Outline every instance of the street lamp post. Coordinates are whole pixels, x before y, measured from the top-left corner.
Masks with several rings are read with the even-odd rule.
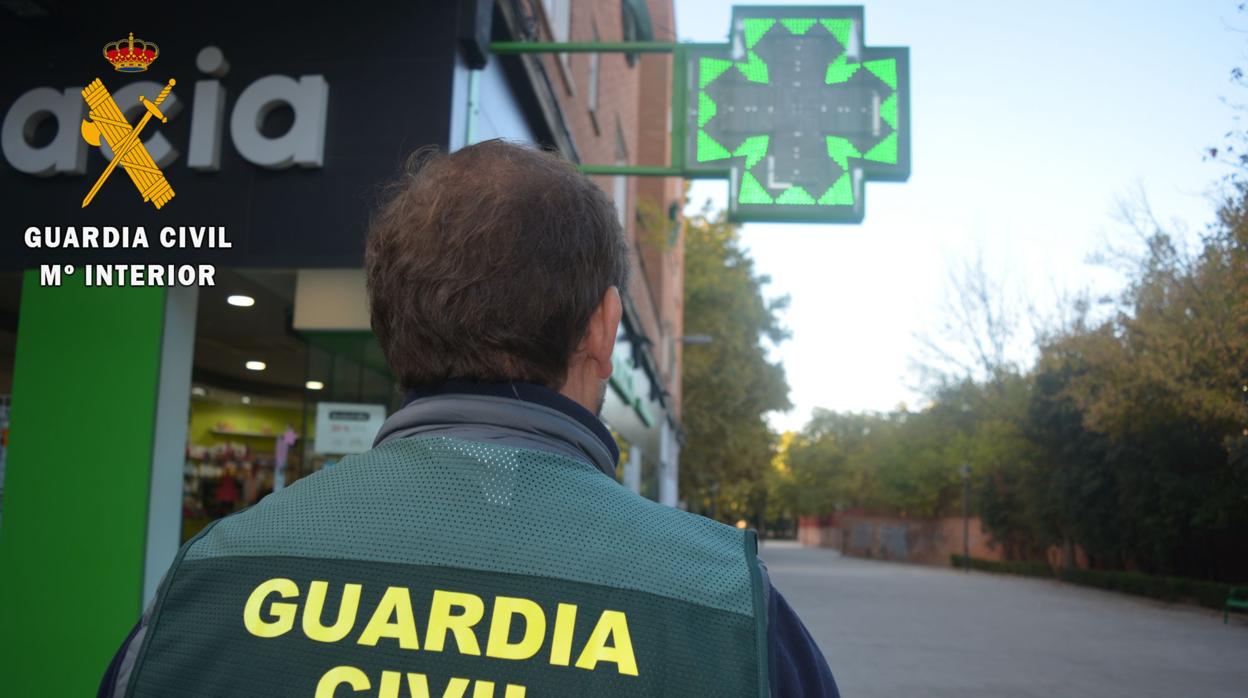
[[[963,561],[964,568],[968,573],[970,569],[969,538],[969,507],[970,485],[970,464],[964,463],[961,467],[960,471],[963,479],[963,498],[962,502],[963,524],[963,548],[964,552]]]
[[[716,521],[717,507],[717,498],[719,487],[719,482],[716,480],[710,484],[709,489],[711,494],[710,505],[710,515],[707,517]]]

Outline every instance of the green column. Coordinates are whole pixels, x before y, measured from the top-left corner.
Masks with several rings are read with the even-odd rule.
[[[37,271],[25,274],[19,315],[4,517],[0,530],[0,696],[92,696],[110,657],[141,612],[150,475],[166,290],[146,288],[84,288],[74,279],[59,288],[40,288]]]

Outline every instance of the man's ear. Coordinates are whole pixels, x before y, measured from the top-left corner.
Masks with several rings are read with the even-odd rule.
[[[610,377],[612,370],[612,355],[622,315],[622,303],[618,289],[612,285],[605,292],[599,305],[591,317],[584,343],[587,358],[594,363],[596,376],[600,381]]]

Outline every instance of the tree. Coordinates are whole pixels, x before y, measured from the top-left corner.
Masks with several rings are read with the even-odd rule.
[[[795,515],[820,516],[830,514],[862,500],[869,484],[858,453],[877,418],[872,415],[842,414],[816,408],[810,422],[792,439],[784,453],[785,477],[773,496]]]
[[[949,272],[938,325],[933,332],[916,333],[915,338],[919,345],[919,355],[912,360],[923,385],[933,392],[963,380],[991,380],[999,374],[1017,372],[1017,356],[1022,335],[1022,310],[1014,292],[1001,280],[991,276],[985,268],[982,251],[977,251],[974,257]]]
[[[1101,326],[1059,339],[1049,351],[1065,357],[1063,368],[1075,368],[1064,392],[1082,413],[1085,428],[1106,438],[1105,462],[1115,498],[1118,537],[1102,551],[1122,564],[1163,573],[1226,577],[1233,568],[1248,574],[1248,565],[1230,563],[1247,548],[1242,541],[1248,532],[1248,484],[1242,458],[1248,415],[1248,275],[1244,187],[1238,186],[1222,207],[1218,224],[1204,237],[1199,252],[1187,255],[1153,222],[1146,251],[1122,299],[1119,313]],[[1093,531],[1084,526],[1081,534],[1095,550]]]
[[[788,337],[776,314],[787,305],[787,298],[768,300],[761,293],[769,278],[755,274],[752,261],[741,247],[738,229],[721,215],[713,216],[706,210],[688,219],[685,234],[684,326],[687,334],[710,335],[710,344],[689,346],[683,353],[683,416],[686,439],[682,453],[680,487],[692,509],[730,522],[761,514],[776,437],[764,418],[769,411],[789,409],[788,388],[782,366],[768,361],[764,339],[776,344]]]
[[[869,413],[840,413],[817,409],[810,421],[786,448],[784,474],[774,494],[793,512],[799,515],[826,515],[848,508],[862,508],[876,513],[916,517],[936,516],[949,513],[960,499],[959,466],[965,461],[967,440],[965,415],[939,405],[919,413],[900,411],[887,414]]]

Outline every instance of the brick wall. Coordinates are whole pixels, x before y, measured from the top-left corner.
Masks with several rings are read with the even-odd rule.
[[[848,555],[946,566],[950,565],[950,554],[963,554],[963,519],[959,517],[947,517],[931,519],[909,519],[852,514],[843,514],[823,519],[803,518],[799,520],[799,541],[807,545],[835,548]],[[998,561],[1005,559],[1003,548],[996,544],[978,518],[970,518],[970,553],[973,558]]]
[[[543,60],[583,164],[665,164],[669,163],[672,60],[669,54],[640,54],[631,63],[623,53],[598,54],[597,108],[591,112],[589,105],[592,54],[547,55]],[[624,180],[626,199],[624,223],[631,250],[634,273],[628,293],[639,316],[666,389],[672,396],[673,413],[679,420],[681,345],[683,330],[683,238],[668,219],[669,208],[674,204],[678,213],[683,207],[683,181],[678,178],[629,177]],[[573,0],[570,9],[569,41],[623,41],[623,18],[620,0]],[[674,40],[675,21],[672,0],[647,0],[656,41]],[[615,177],[594,177],[596,184],[614,196],[619,185]],[[543,32],[550,36],[548,23]]]

